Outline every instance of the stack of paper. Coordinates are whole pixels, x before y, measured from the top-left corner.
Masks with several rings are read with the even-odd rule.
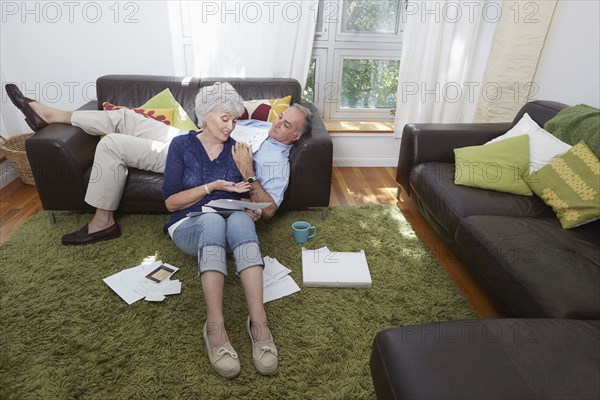
[[[364,250],[357,252],[332,252],[326,247],[314,250],[302,249],[303,285],[307,287],[350,287],[367,288],[371,287],[372,282]]]
[[[142,264],[135,267],[129,268],[103,279],[104,282],[124,300],[128,304],[132,304],[137,301],[144,298],[148,301],[163,301],[167,295],[177,294],[181,292],[181,282],[177,280],[170,281],[170,277],[179,269],[161,261],[156,261],[149,264]],[[170,270],[173,272],[167,272],[158,283],[151,280],[146,277],[161,266],[168,267],[164,270]]]
[[[289,274],[291,270],[285,267],[274,258],[266,257],[263,258],[265,266],[263,272],[263,303],[278,299],[296,292],[300,291],[300,288]]]

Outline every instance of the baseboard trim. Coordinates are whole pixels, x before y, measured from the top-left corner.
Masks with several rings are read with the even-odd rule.
[[[396,167],[398,163],[398,158],[366,158],[344,157],[333,158],[333,163],[334,167]]]

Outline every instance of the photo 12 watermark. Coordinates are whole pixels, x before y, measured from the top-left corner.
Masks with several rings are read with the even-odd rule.
[[[69,81],[57,82],[58,81],[42,82],[37,82],[2,82],[1,84],[3,89],[9,83],[15,84],[23,94],[25,96],[41,103],[47,103],[52,104],[64,102],[70,103],[74,103],[82,98],[86,102],[96,101],[96,82],[73,82]],[[2,90],[2,102],[5,103],[9,102],[8,96],[6,90]]]
[[[2,23],[16,22],[25,23],[77,23],[81,22],[94,24],[102,22],[107,22],[128,24],[139,23],[140,2],[104,1],[65,1],[61,2],[47,1],[1,1],[0,5],[1,19]]]

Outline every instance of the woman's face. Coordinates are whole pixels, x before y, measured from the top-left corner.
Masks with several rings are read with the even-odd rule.
[[[206,121],[206,126],[204,130],[207,133],[213,136],[217,140],[221,142],[226,142],[236,125],[238,117],[238,115],[234,114],[227,113],[220,110],[214,110],[208,117]]]

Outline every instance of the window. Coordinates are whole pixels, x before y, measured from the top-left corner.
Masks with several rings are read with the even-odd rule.
[[[309,75],[303,99],[312,98],[323,118],[332,119],[393,119],[392,110],[395,110],[401,47],[402,21],[402,0],[320,0],[313,55],[309,71]]]

